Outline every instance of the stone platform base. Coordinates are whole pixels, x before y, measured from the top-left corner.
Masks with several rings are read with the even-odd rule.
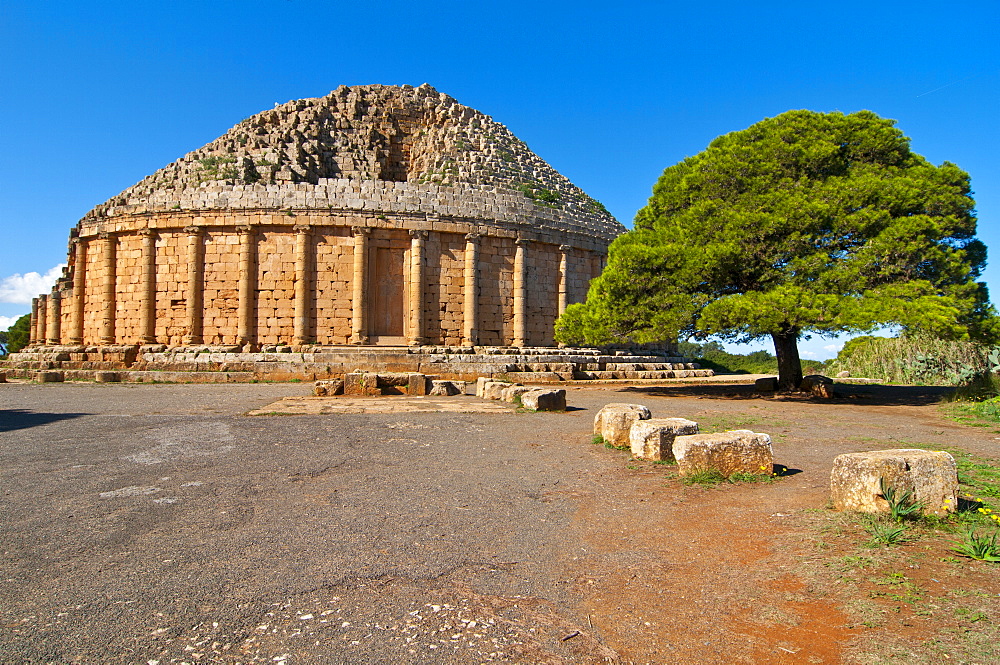
[[[115,372],[121,382],[195,382],[310,381],[340,377],[359,371],[407,373],[418,372],[435,378],[472,381],[481,376],[531,383],[555,383],[572,380],[663,379],[713,376],[713,372],[681,358],[658,351],[603,351],[591,348],[436,347],[308,346],[271,346],[256,350],[232,346],[166,347],[162,345],[126,345],[122,346],[42,346],[25,349],[0,362],[0,369],[8,378],[34,380],[38,371],[62,371],[66,380],[96,381],[99,373]]]

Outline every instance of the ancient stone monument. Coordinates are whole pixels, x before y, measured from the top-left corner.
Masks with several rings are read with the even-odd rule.
[[[545,163],[504,126],[426,85],[341,87],[324,97],[292,101],[247,118],[216,140],[184,156],[88,212],[71,232],[68,266],[52,292],[38,297],[32,305],[31,342],[14,361],[59,363],[55,366],[10,369],[207,370],[260,375],[262,362],[286,362],[269,374],[321,378],[365,366],[365,360],[339,362],[347,346],[382,349],[375,370],[418,371],[420,362],[406,356],[411,350],[446,346],[449,353],[472,353],[472,349],[554,347],[554,321],[568,304],[584,300],[589,281],[602,271],[609,242],[625,230],[602,206]],[[630,362],[661,363],[655,370],[695,370],[663,355],[611,362],[631,371]],[[444,376],[537,369],[518,366],[506,369],[445,371]],[[562,361],[564,373],[584,369],[550,354],[549,363]],[[610,358],[590,363],[589,370],[604,371]]]

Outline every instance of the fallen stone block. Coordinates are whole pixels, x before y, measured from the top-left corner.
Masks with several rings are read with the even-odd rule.
[[[719,433],[686,435],[676,437],[672,446],[672,452],[678,464],[678,474],[683,477],[702,471],[715,470],[725,477],[738,473],[756,474],[771,473],[773,466],[773,453],[769,435],[748,430],[736,430]]]
[[[831,474],[831,495],[834,509],[870,513],[886,513],[890,511],[888,502],[881,493],[881,478],[900,495],[908,491],[913,492],[913,499],[922,504],[924,514],[944,515],[956,511],[958,490],[957,467],[954,459],[948,452],[914,449],[892,449],[886,450],[843,454],[835,457]]]
[[[111,383],[120,381],[120,376],[118,372],[108,371],[97,371],[93,373],[95,382]]]
[[[475,393],[476,397],[483,398],[484,396],[484,387],[487,382],[492,380],[488,377],[478,377],[476,380],[476,389]]]
[[[765,377],[756,379],[754,384],[755,388],[758,392],[775,392],[778,388],[778,379],[775,377]]]
[[[813,384],[810,391],[812,395],[825,399],[831,399],[836,397],[832,384],[819,383]]]
[[[35,373],[35,380],[40,383],[55,382],[64,382],[64,374],[60,371],[39,371]]]
[[[375,373],[365,372],[353,372],[345,374],[343,391],[344,395],[365,396],[381,395],[381,391],[378,385],[378,377]]]
[[[658,418],[638,421],[630,427],[630,446],[633,457],[655,461],[674,461],[672,448],[676,436],[698,434],[699,430],[697,423],[686,419],[678,418]]]
[[[594,433],[602,436],[605,442],[617,447],[625,447],[630,445],[629,433],[633,424],[640,420],[647,420],[651,418],[651,413],[648,407],[636,404],[620,403],[611,403],[604,406],[595,417]]]
[[[523,394],[528,392],[533,389],[519,384],[513,384],[501,389],[500,394],[500,400],[511,403],[516,403],[521,398]]]
[[[563,389],[539,389],[531,389],[521,395],[521,401],[523,406],[527,409],[538,411],[565,411],[566,407],[566,391]]]
[[[332,396],[342,394],[344,390],[345,379],[337,378],[333,379],[319,380],[314,383],[314,395],[319,396]]]
[[[815,387],[821,385],[833,385],[833,380],[828,377],[820,375],[806,375],[799,384],[799,390],[803,392],[815,392]]]
[[[843,371],[838,372],[837,377],[838,378],[846,378],[850,377],[850,372],[845,370]]]
[[[503,391],[511,386],[512,384],[508,382],[496,381],[488,381],[483,388],[483,399],[501,400],[503,397]]]
[[[464,394],[465,390],[465,381],[443,380],[432,380],[431,383],[432,386],[429,395],[434,396],[448,396]]]
[[[406,394],[412,396],[422,396],[427,395],[429,382],[425,374],[419,373],[409,373],[406,388]]]

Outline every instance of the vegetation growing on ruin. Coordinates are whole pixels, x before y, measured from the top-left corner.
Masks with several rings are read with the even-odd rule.
[[[200,181],[223,180],[236,179],[239,175],[237,168],[232,165],[236,162],[236,158],[230,155],[222,156],[211,156],[197,160],[200,164],[198,176]]]
[[[984,283],[977,281],[985,264],[986,248],[975,236],[976,221],[968,174],[949,162],[936,167],[910,149],[909,140],[889,121],[867,111],[852,114],[791,111],[714,140],[705,151],[663,171],[648,204],[636,216],[635,229],[613,241],[605,273],[592,282],[586,303],[569,307],[557,324],[557,340],[571,344],[652,341],[693,336],[747,342],[769,337],[775,346],[780,382],[784,389],[796,389],[803,375],[797,344],[801,335],[867,332],[889,324],[947,339],[993,340],[999,328]]]

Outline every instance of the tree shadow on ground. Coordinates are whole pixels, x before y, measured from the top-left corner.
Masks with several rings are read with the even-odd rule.
[[[823,399],[804,393],[763,393],[756,391],[753,385],[693,385],[661,386],[633,386],[622,389],[622,392],[632,392],[656,396],[715,399],[746,400],[758,399],[771,401],[812,402],[831,405],[922,406],[940,403],[955,391],[953,387],[929,386],[853,385],[836,383],[834,387],[835,395],[834,399]]]
[[[90,415],[86,413],[53,413],[37,412],[20,409],[0,409],[0,433],[34,427],[69,419]]]

